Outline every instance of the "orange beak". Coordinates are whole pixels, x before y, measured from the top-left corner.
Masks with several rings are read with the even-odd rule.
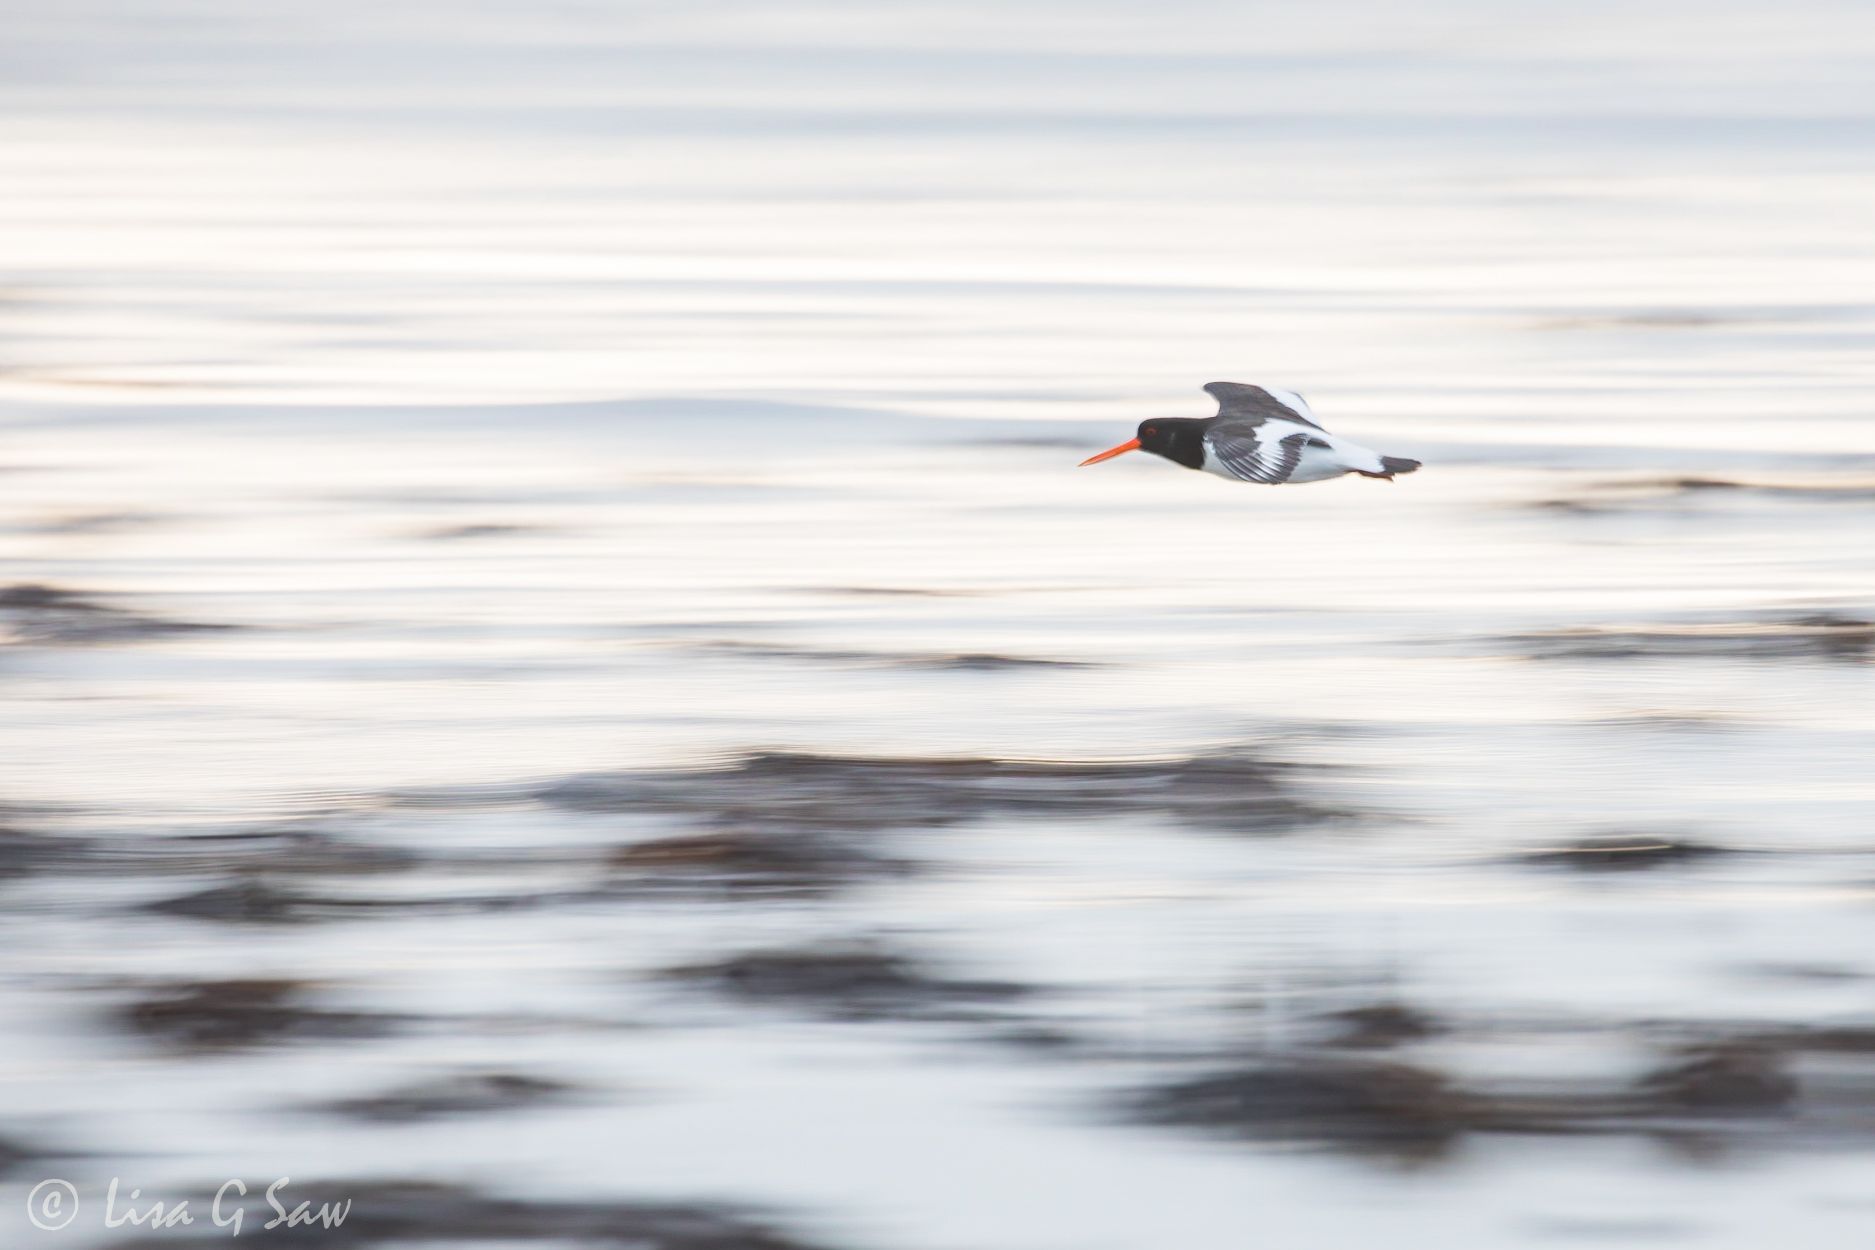
[[[1138,439],[1134,438],[1082,461],[1078,467],[1084,467],[1113,458],[1125,453],[1139,449],[1141,445]]]

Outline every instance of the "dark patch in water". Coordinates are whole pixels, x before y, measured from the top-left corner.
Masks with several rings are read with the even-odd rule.
[[[1087,1040],[1065,1029],[1045,1024],[1029,1022],[1015,1022],[1000,1025],[979,1034],[977,1040],[1022,1051],[1044,1054],[1055,1054],[1084,1049],[1087,1045]]]
[[[1285,782],[1292,768],[1240,752],[1158,761],[1068,762],[971,758],[905,758],[760,751],[714,767],[685,771],[585,774],[551,784],[533,793],[540,802],[573,810],[658,812],[685,815],[721,826],[861,830],[933,827],[992,817],[1054,817],[1143,814],[1169,817],[1201,828],[1235,832],[1277,832],[1347,814],[1295,797]]]
[[[986,593],[974,590],[919,587],[885,586],[836,586],[802,587],[803,593],[839,595],[861,597],[877,596],[884,597],[967,597]]]
[[[1326,1043],[1336,1047],[1356,1049],[1385,1049],[1436,1036],[1446,1031],[1436,1018],[1428,1013],[1404,1004],[1388,1002],[1331,1012],[1323,1019],[1334,1030]]]
[[[1591,515],[1659,510],[1722,498],[1740,497],[1782,502],[1865,503],[1875,499],[1875,483],[1865,479],[1755,480],[1689,475],[1654,478],[1624,479],[1592,483],[1579,494],[1536,500],[1530,506],[1544,510]]]
[[[23,876],[36,872],[73,867],[91,862],[96,854],[97,842],[72,836],[40,834],[10,826],[0,826],[0,879]]]
[[[1765,961],[1742,966],[1736,970],[1742,975],[1766,979],[1822,983],[1845,983],[1869,979],[1868,971],[1845,965],[1820,962],[1803,962]]]
[[[1553,318],[1537,322],[1537,328],[1552,331],[1606,330],[1611,329],[1700,329],[1746,323],[1748,318],[1691,310],[1659,310],[1627,313],[1613,313]]]
[[[1031,993],[1030,987],[1007,981],[958,979],[932,971],[911,958],[866,944],[750,952],[716,961],[670,968],[660,975],[748,1002],[801,1006],[836,1019],[910,1018],[952,1018],[959,1007],[1007,1002]]]
[[[421,858],[395,849],[345,841],[311,830],[282,830],[161,837],[130,835],[83,837],[67,834],[43,834],[9,826],[0,826],[0,878],[47,872],[150,876],[159,873],[184,874],[225,871],[240,874],[298,875],[344,875],[404,870],[422,862]]]
[[[173,866],[234,867],[266,868],[271,873],[332,875],[377,873],[403,870],[422,864],[424,858],[408,850],[341,838],[317,829],[283,826],[165,839],[144,851],[145,858],[156,857]]]
[[[1784,1056],[1773,1046],[1747,1041],[1709,1043],[1688,1048],[1680,1057],[1644,1077],[1641,1087],[1665,1105],[1694,1112],[1745,1113],[1776,1113],[1789,1109],[1798,1095],[1798,1084],[1785,1070]]]
[[[142,911],[223,923],[282,925],[424,913],[490,912],[646,894],[702,899],[763,895],[818,896],[864,881],[909,874],[917,865],[829,831],[784,824],[775,828],[730,828],[644,840],[608,851],[574,849],[420,857],[309,832],[248,833],[151,840],[132,839],[88,852],[87,867],[117,874],[167,871],[185,875],[215,872],[221,879],[200,889],[138,905]],[[330,893],[297,879],[398,872],[424,865],[436,872],[463,867],[480,874],[506,866],[538,867],[556,862],[589,872],[587,882],[566,888],[525,888],[482,893],[438,894],[426,888],[407,898],[376,890],[367,898]],[[19,872],[50,864],[63,849],[64,840],[19,835]],[[6,843],[0,840],[0,875],[4,875]]]
[[[1194,1129],[1240,1140],[1281,1142],[1420,1160],[1435,1158],[1470,1134],[1631,1134],[1647,1137],[1689,1156],[1709,1157],[1731,1146],[1767,1143],[1868,1149],[1875,1134],[1875,1029],[1755,1029],[1709,1022],[1677,1027],[1686,1039],[1666,1050],[1659,1062],[1631,1082],[1565,1078],[1470,1089],[1435,1068],[1302,1051],[1274,1051],[1222,1062],[1211,1070],[1120,1095],[1117,1106],[1130,1121]],[[1805,1056],[1828,1056],[1836,1066],[1797,1071]]]
[[[560,1104],[581,1091],[575,1086],[553,1080],[505,1071],[454,1073],[376,1095],[339,1100],[317,1105],[314,1109],[359,1121],[383,1123],[409,1123],[462,1116],[490,1114]]]
[[[609,887],[616,890],[698,893],[821,895],[863,880],[906,874],[914,867],[907,861],[892,859],[802,829],[785,832],[729,831],[655,839],[619,849],[607,860],[613,875]]]
[[[1526,863],[1591,871],[1626,871],[1697,862],[1734,853],[1716,845],[1646,833],[1615,833],[1582,838],[1556,847],[1532,851],[1519,858]]]
[[[1415,1158],[1434,1158],[1446,1152],[1466,1127],[1463,1099],[1438,1072],[1405,1064],[1293,1059],[1278,1059],[1252,1067],[1178,1080],[1134,1096],[1125,1106],[1129,1118],[1145,1123],[1195,1129],[1244,1140],[1310,1144]]]
[[[962,671],[1001,671],[1015,669],[1054,668],[1084,668],[1093,666],[1085,662],[1031,657],[1008,656],[989,653],[959,653],[950,655],[923,657],[908,661],[906,666]]]
[[[1721,712],[1708,710],[1642,710],[1613,715],[1594,722],[1611,728],[1691,732],[1720,731],[1736,727],[1744,718]]]
[[[1755,1044],[1773,1046],[1790,1053],[1841,1055],[1875,1058],[1875,1025],[1846,1025],[1824,1026],[1797,1025],[1781,1028],[1743,1032],[1743,1041]]]
[[[328,918],[332,915],[330,908],[320,907],[316,901],[274,888],[255,875],[199,891],[146,904],[141,909],[153,913],[230,923],[265,924],[288,924]]]
[[[161,514],[129,511],[84,513],[48,518],[29,526],[33,532],[50,535],[85,535],[118,532],[161,524],[168,519]]]
[[[22,583],[0,588],[0,621],[10,628],[12,642],[33,645],[64,645],[117,643],[180,634],[228,629],[232,626],[172,620],[144,615],[96,602],[72,591],[44,584]]]
[[[434,528],[422,532],[417,536],[423,540],[444,542],[467,541],[510,537],[543,532],[543,527],[533,525],[505,523],[469,523]]]
[[[699,643],[691,649],[707,654],[845,665],[886,667],[931,671],[963,671],[984,672],[1032,669],[1065,669],[1093,667],[1085,662],[1037,657],[1012,656],[992,653],[917,653],[846,649],[801,647],[733,641]]]
[[[63,1157],[59,1153],[29,1144],[16,1137],[0,1137],[0,1177],[19,1175],[29,1163],[43,1169],[44,1161],[57,1157]]]
[[[144,904],[141,909],[152,913],[232,924],[286,925],[427,911],[497,910],[515,905],[515,900],[505,896],[489,899],[350,899],[319,895],[271,885],[261,874],[251,874],[201,890]]]
[[[1670,657],[1790,657],[1860,662],[1867,659],[1875,645],[1875,622],[1826,613],[1775,621],[1623,627],[1584,627],[1513,636],[1506,641],[1525,650],[1530,659],[1616,659]]]
[[[394,1017],[319,1007],[305,1002],[316,986],[308,982],[286,979],[232,979],[228,980],[166,982],[151,987],[148,996],[121,1009],[120,1019],[132,1031],[152,1041],[183,1051],[235,1050],[302,1040],[356,1039],[382,1035],[398,1022]]]
[[[591,891],[533,891],[465,896],[402,898],[345,898],[272,885],[263,874],[253,873],[197,891],[144,904],[143,911],[186,918],[232,924],[286,925],[428,913],[485,913],[546,906],[594,896]]]
[[[1854,501],[1875,499],[1875,484],[1864,480],[1795,482],[1755,481],[1692,476],[1644,480],[1622,485],[1636,489],[1662,491],[1667,493],[1700,495],[1716,493],[1741,492],[1781,498]]]

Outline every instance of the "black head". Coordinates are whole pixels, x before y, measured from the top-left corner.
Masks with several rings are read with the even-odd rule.
[[[1201,468],[1204,462],[1203,434],[1213,419],[1161,418],[1142,421],[1137,429],[1135,438],[1083,461],[1083,466],[1099,462],[1133,450],[1143,450],[1156,454],[1192,469]]]
[[[1203,436],[1210,419],[1169,418],[1144,421],[1140,424],[1137,434],[1141,449],[1161,456],[1192,469],[1201,468],[1204,462]]]

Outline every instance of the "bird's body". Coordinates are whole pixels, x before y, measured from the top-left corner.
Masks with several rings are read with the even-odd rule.
[[[1089,465],[1135,449],[1150,451],[1189,468],[1206,471],[1230,480],[1269,485],[1296,484],[1327,480],[1351,473],[1388,480],[1421,467],[1419,461],[1383,455],[1322,429],[1315,421],[1307,402],[1295,392],[1238,383],[1212,382],[1203,388],[1220,402],[1216,417],[1155,419],[1140,423],[1136,438],[1082,462]]]

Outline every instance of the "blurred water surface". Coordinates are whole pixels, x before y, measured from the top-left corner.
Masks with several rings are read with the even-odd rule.
[[[248,4],[0,4],[0,541],[5,1069],[6,1244],[39,1244],[17,1197],[44,1175],[179,1197],[287,1174],[357,1194],[359,1238],[539,1245],[775,1246],[724,1203],[809,1245],[964,1250],[1231,1245],[1835,1244],[1867,1230],[1875,1139],[1870,683],[1875,12],[1860,4],[919,4]],[[1139,460],[1073,471],[1145,415],[1204,414],[1211,377],[1294,385],[1333,429],[1428,464],[1418,476],[1267,492]],[[449,1217],[400,1181],[457,1183]],[[699,1224],[650,1227],[646,1204],[676,1202]],[[84,1215],[64,1244],[126,1241]]]

